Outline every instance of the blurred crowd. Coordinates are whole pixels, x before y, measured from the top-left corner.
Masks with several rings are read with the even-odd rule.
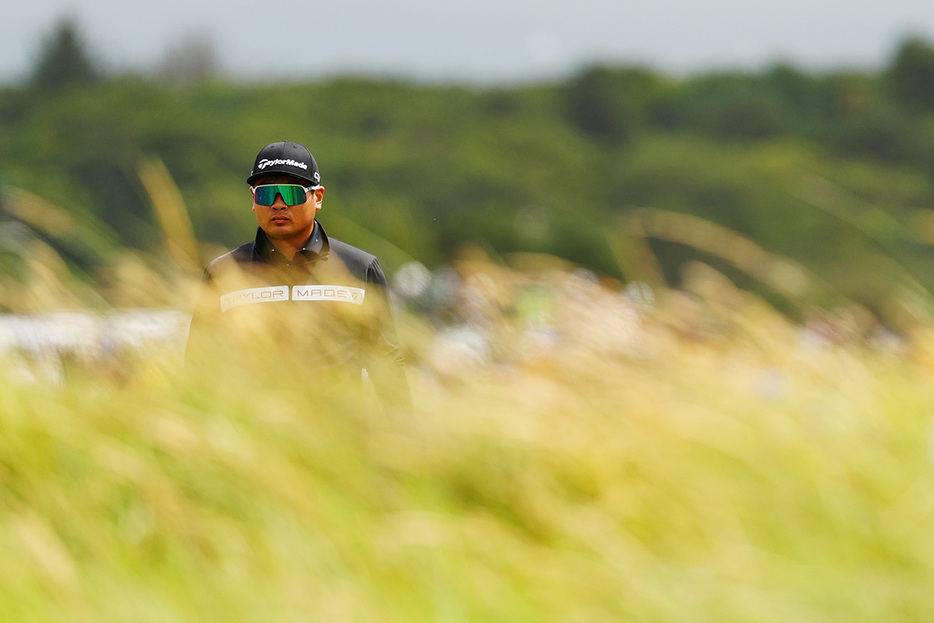
[[[476,373],[497,374],[576,361],[581,354],[603,358],[655,358],[684,344],[715,344],[740,334],[763,333],[798,349],[820,349],[855,343],[894,354],[906,354],[910,343],[860,308],[828,310],[813,308],[803,321],[791,322],[756,296],[738,289],[717,271],[700,265],[688,273],[681,289],[659,291],[642,282],[621,283],[551,257],[526,256],[507,267],[482,258],[462,261],[433,270],[413,261],[390,275],[391,296],[396,309],[410,371],[442,383],[455,382]],[[9,361],[22,377],[62,379],[72,371],[91,368],[125,372],[131,362],[155,347],[162,350],[169,365],[182,359],[189,318],[188,309],[134,309],[101,314],[77,312],[0,316],[0,358]]]
[[[649,346],[642,331],[642,315],[655,308],[654,292],[644,284],[635,283],[628,286],[602,281],[591,271],[569,267],[555,260],[538,258],[539,262],[517,269],[509,269],[484,261],[466,262],[433,272],[416,262],[402,267],[394,279],[394,294],[400,308],[427,324],[429,340],[415,362],[440,378],[457,378],[472,369],[507,369],[515,366],[542,365],[569,348],[585,349],[595,353],[639,356]]]

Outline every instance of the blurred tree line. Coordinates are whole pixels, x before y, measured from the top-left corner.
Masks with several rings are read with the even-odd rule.
[[[63,21],[44,43],[31,77],[0,90],[0,225],[21,222],[3,189],[23,189],[68,212],[81,227],[40,233],[72,264],[91,273],[124,247],[159,253],[161,240],[137,167],[147,158],[160,157],[179,187],[206,255],[249,239],[254,227],[244,179],[259,147],[285,138],[309,145],[319,162],[328,195],[320,218],[335,236],[375,251],[391,271],[412,258],[433,266],[449,261],[467,246],[482,248],[495,258],[516,252],[549,253],[623,280],[648,279],[651,271],[629,252],[636,244],[648,250],[665,282],[677,286],[681,269],[691,258],[709,262],[745,286],[762,288],[750,276],[684,235],[655,236],[632,219],[647,209],[704,218],[806,268],[831,293],[881,308],[896,286],[934,289],[934,185],[934,46],[921,39],[905,40],[883,71],[810,73],[784,63],[759,72],[717,72],[678,79],[645,67],[589,66],[562,82],[481,88],[350,77],[304,82],[237,83],[214,72],[209,48],[199,48],[189,64],[178,54],[161,75],[109,74],[91,57],[74,24]],[[16,258],[7,236],[0,236],[0,268],[15,270]],[[94,231],[95,242],[82,241],[75,231]]]

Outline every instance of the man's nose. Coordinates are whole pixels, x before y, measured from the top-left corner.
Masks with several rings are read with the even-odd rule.
[[[277,193],[274,201],[271,207],[278,208],[284,208],[288,207],[283,198],[281,193]]]

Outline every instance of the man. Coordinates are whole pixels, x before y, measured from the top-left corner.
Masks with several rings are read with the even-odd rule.
[[[258,228],[255,239],[213,260],[205,270],[201,297],[192,316],[188,346],[189,361],[203,345],[203,336],[211,330],[226,330],[229,338],[239,340],[251,357],[274,352],[283,365],[299,365],[308,369],[335,368],[370,377],[384,403],[408,403],[409,392],[389,301],[387,283],[377,257],[329,236],[315,217],[322,206],[325,192],[316,160],[304,145],[283,140],[262,147],[247,178]]]

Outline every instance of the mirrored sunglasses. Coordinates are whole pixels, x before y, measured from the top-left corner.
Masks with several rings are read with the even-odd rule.
[[[281,196],[285,204],[289,206],[293,206],[300,205],[306,202],[307,198],[306,193],[319,187],[313,186],[306,187],[296,184],[269,184],[267,185],[259,185],[251,188],[254,196],[254,201],[257,205],[266,206],[273,206],[277,195]]]

